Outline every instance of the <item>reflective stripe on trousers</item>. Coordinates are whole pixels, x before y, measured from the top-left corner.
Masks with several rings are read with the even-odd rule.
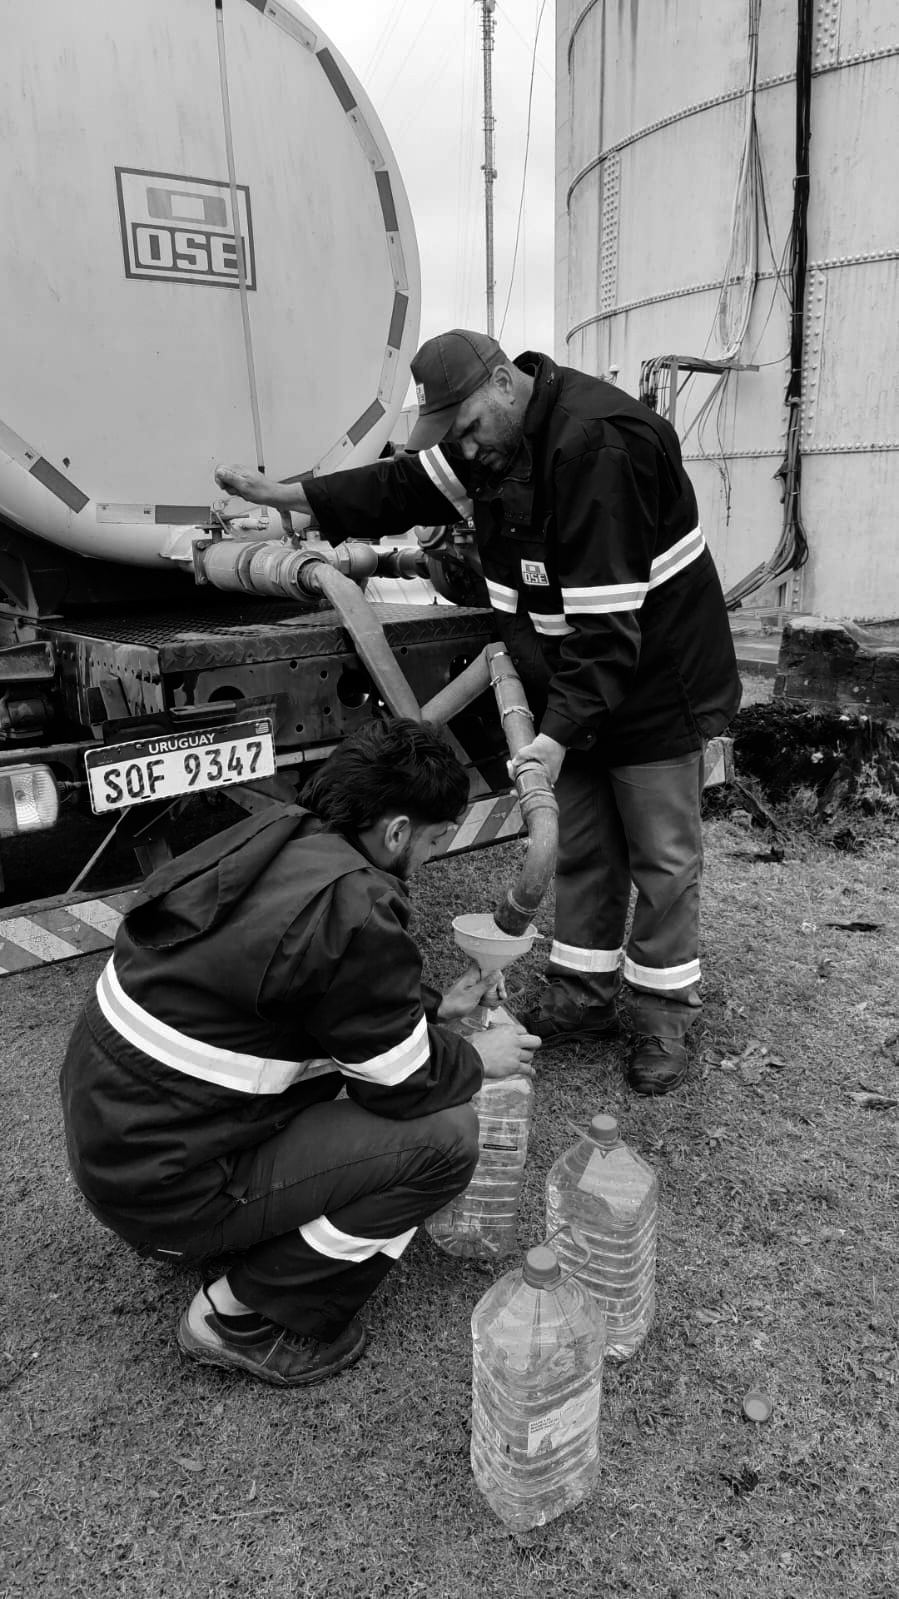
[[[631,986],[673,1001],[687,1001],[699,982],[699,924],[702,853],[700,802],[703,780],[703,756],[701,750],[675,759],[604,769],[590,752],[569,751],[555,788],[560,814],[560,842],[557,871],[555,936],[547,973],[575,1003],[609,1004],[617,993],[622,975]],[[623,949],[632,883],[637,893],[630,938]]]

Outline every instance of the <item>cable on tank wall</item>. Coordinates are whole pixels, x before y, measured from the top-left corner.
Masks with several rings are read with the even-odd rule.
[[[799,0],[797,37],[795,167],[789,258],[790,316],[790,367],[785,399],[787,410],[787,438],[784,458],[776,475],[783,484],[783,517],[781,537],[772,556],[724,595],[729,609],[736,609],[749,594],[772,580],[804,565],[810,552],[801,512],[801,458],[800,439],[803,391],[802,372],[805,331],[805,306],[808,265],[808,208],[810,184],[811,106],[814,0]]]

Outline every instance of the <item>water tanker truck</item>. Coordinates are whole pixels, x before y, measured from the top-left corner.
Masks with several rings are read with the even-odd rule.
[[[472,808],[452,847],[466,848],[519,833],[523,820],[504,771],[510,734],[523,742],[529,730],[502,707],[507,659],[486,663],[491,632],[464,527],[428,533],[393,552],[348,544],[335,550],[261,512],[225,525],[213,513],[215,463],[252,457],[275,478],[368,463],[392,446],[419,331],[419,262],[407,196],[383,130],[352,70],[295,0],[92,0],[88,7],[48,0],[39,8],[9,3],[0,69],[0,182],[4,219],[0,251],[0,837],[50,831],[67,809],[109,819],[108,836],[131,839],[145,870],[178,848],[178,822],[195,796],[221,790],[247,809],[297,792],[311,765],[375,714],[426,714],[447,724],[471,768]],[[87,892],[93,861],[81,864],[70,888]]]

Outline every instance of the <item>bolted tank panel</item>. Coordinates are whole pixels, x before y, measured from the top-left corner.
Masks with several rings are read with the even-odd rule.
[[[894,376],[899,350],[899,187],[894,180],[895,111],[899,94],[899,14],[858,0],[721,0],[714,8],[695,0],[560,0],[557,10],[557,357],[591,372],[609,373],[631,393],[653,394],[658,409],[673,417],[699,498],[703,523],[726,589],[744,593],[744,602],[869,617],[899,615],[899,573],[891,556],[893,507],[899,494],[899,391]],[[783,469],[787,440],[791,320],[789,264],[796,166],[798,16],[807,12],[811,131],[799,420],[802,519],[809,545],[808,563],[746,590],[747,575],[765,571],[784,534]],[[680,366],[672,389],[672,355],[758,369],[691,375]]]
[[[312,17],[292,0],[127,0],[47,0],[39,7],[11,5],[0,56],[0,185],[4,218],[0,250],[0,511],[37,532],[66,541],[67,526],[92,518],[105,547],[119,527],[122,558],[153,548],[141,525],[191,521],[216,494],[212,468],[221,460],[256,461],[256,439],[235,236],[242,240],[247,286],[246,309],[266,470],[276,476],[376,459],[401,408],[419,328],[419,265],[409,206],[387,139],[359,83]],[[229,179],[226,108],[230,114],[237,215]]]
[[[899,388],[896,377],[899,354],[899,185],[896,178],[896,129],[899,111],[899,21],[893,19],[893,54],[872,55],[885,31],[881,25],[862,32],[859,5],[830,6],[838,27],[818,34],[813,81],[809,258],[801,440],[803,455],[803,505],[811,551],[805,590],[807,608],[823,614],[868,617],[899,615],[899,576],[896,559],[896,505],[899,500]]]

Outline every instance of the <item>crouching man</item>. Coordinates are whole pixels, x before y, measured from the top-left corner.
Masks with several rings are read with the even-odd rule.
[[[202,1363],[242,1370],[272,1384],[304,1385],[325,1379],[360,1358],[367,1336],[356,1314],[406,1248],[419,1224],[468,1185],[477,1160],[477,1117],[469,1102],[484,1078],[531,1072],[537,1038],[515,1024],[486,1030],[476,1045],[445,1026],[490,998],[475,966],[442,996],[421,986],[421,958],[410,933],[407,882],[464,810],[469,785],[454,752],[435,730],[408,720],[373,725],[339,746],[308,785],[301,806],[277,805],[171,862],[150,880],[120,927],[113,955],[73,1030],[60,1077],[68,1153],[76,1181],[94,1215],[144,1255],[196,1263],[237,1256],[225,1275],[201,1288],[181,1318],[177,1335],[182,1352]]]

